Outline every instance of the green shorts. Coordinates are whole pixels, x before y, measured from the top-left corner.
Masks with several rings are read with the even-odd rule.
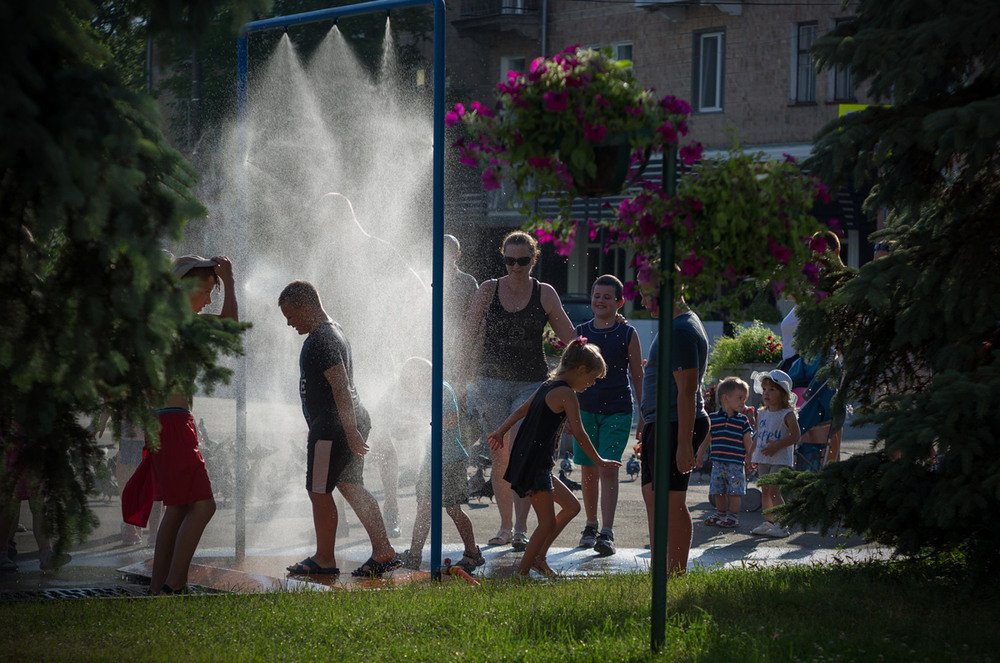
[[[597,414],[581,410],[581,417],[584,428],[601,458],[620,461],[630,438],[633,417],[632,413]],[[574,438],[574,462],[579,465],[588,466],[595,464],[584,452]]]

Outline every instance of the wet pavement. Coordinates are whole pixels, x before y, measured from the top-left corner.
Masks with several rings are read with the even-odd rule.
[[[429,580],[429,541],[424,550],[424,563],[421,571],[398,570],[381,580],[351,578],[350,570],[362,565],[372,550],[354,513],[347,514],[348,529],[338,534],[337,555],[341,576],[291,576],[284,568],[315,552],[309,501],[297,483],[279,496],[253,500],[247,505],[246,552],[238,558],[235,549],[235,509],[224,501],[206,531],[192,565],[190,583],[213,591],[257,592],[287,589],[353,589],[392,586]],[[143,595],[142,581],[148,579],[153,549],[144,544],[125,545],[120,534],[120,502],[114,497],[94,500],[91,505],[101,524],[85,543],[71,548],[72,562],[55,571],[41,571],[35,542],[30,530],[16,534],[18,571],[0,573],[0,601],[42,596],[69,598],[78,595]],[[773,539],[752,535],[750,531],[764,520],[759,510],[741,513],[739,527],[729,530],[703,524],[704,519],[714,511],[708,503],[708,475],[694,474],[687,500],[695,522],[690,566],[712,569],[732,565],[846,563],[889,557],[889,550],[865,543],[860,537],[835,533],[824,536],[814,530],[794,531],[787,538]],[[582,512],[557,539],[548,556],[549,565],[562,576],[577,577],[598,574],[647,571],[650,563],[649,538],[638,479],[630,479],[623,468],[615,526],[616,554],[601,558],[593,550],[576,547],[585,521]],[[498,529],[499,517],[491,500],[474,500],[466,507],[487,563],[476,571],[477,579],[511,576],[522,556],[508,545],[490,546],[484,544]],[[443,558],[461,559],[463,547],[451,520],[443,517]],[[865,451],[871,439],[865,430],[847,430],[842,455]],[[391,540],[398,553],[408,548],[413,518],[405,510],[401,515],[402,535]],[[415,504],[413,482],[404,471],[400,483],[400,505]],[[376,472],[366,467],[365,482],[381,502],[380,484]],[[30,514],[24,502],[20,522],[30,527]],[[577,481],[581,477],[577,467],[569,475]]]

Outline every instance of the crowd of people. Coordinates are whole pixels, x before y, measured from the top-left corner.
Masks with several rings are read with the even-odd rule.
[[[792,378],[781,368],[753,375],[753,389],[763,397],[759,412],[746,406],[751,386],[738,378],[723,378],[716,391],[717,411],[707,412],[703,386],[710,344],[702,322],[681,297],[673,304],[670,380],[658,379],[659,338],[653,337],[645,362],[636,330],[620,313],[625,302],[622,282],[611,274],[598,277],[591,288],[592,319],[574,327],[553,287],[531,276],[540,252],[535,238],[521,230],[509,233],[498,248],[506,275],[480,283],[457,267],[461,247],[455,237],[445,237],[445,380],[442,386],[442,505],[463,540],[464,554],[455,565],[470,573],[486,563],[467,513],[469,453],[474,445],[488,450],[500,527],[486,544],[524,552],[516,573],[556,576],[546,559],[551,544],[583,509],[585,518],[579,545],[605,557],[616,554],[614,529],[621,459],[630,442],[641,441],[641,483],[651,542],[657,522],[668,522],[667,571],[673,574],[685,571],[694,527],[685,498],[692,470],[712,460],[711,487],[717,511],[704,522],[724,528],[736,528],[751,469],[763,476],[794,465],[793,450],[800,437]],[[409,548],[399,554],[389,540],[399,529],[396,496],[398,468],[383,463],[382,480],[387,500],[382,509],[364,484],[363,472],[373,421],[356,387],[350,339],[325,309],[315,285],[299,280],[286,285],[276,302],[288,325],[305,338],[299,357],[299,393],[308,430],[305,487],[312,507],[316,552],[286,568],[291,575],[338,575],[336,544],[342,508],[334,499],[335,489],[357,515],[371,542],[371,556],[351,574],[358,577],[377,576],[400,567],[420,568],[431,519],[430,449],[422,457],[416,485],[417,510]],[[216,507],[188,397],[176,393],[158,411],[161,427],[159,448],[152,452],[131,432],[122,438],[118,460],[122,483],[123,543],[137,544],[156,501],[163,503],[163,515],[149,536],[154,548],[151,593],[185,593],[190,562]],[[418,435],[431,403],[431,362],[413,356],[402,364],[386,399],[380,404],[373,445],[390,450]],[[239,318],[232,264],[226,257],[183,256],[173,262],[176,278],[196,281],[189,294],[191,311],[201,312],[221,285],[225,295],[220,317]],[[658,425],[670,426],[672,445],[666,514],[655,513],[654,468]],[[583,504],[552,471],[562,433],[573,435],[573,461],[581,467]],[[761,494],[766,520],[752,533],[775,538],[789,535],[766,510],[782,503],[780,491],[768,485]],[[547,326],[565,346],[557,367],[551,370],[542,345]],[[670,420],[657,420],[657,390],[670,389]],[[12,514],[8,508],[0,516],[0,534],[10,530]],[[794,333],[794,309],[782,326],[783,335]],[[648,293],[642,301],[655,318],[659,312]],[[528,513],[533,509],[537,526],[528,534]],[[791,342],[782,366],[787,369],[794,357]],[[638,404],[638,424],[633,438],[633,404]]]

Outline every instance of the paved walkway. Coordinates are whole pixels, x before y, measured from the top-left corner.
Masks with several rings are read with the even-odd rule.
[[[196,557],[191,581],[224,590],[263,591],[284,587],[301,587],[300,578],[288,578],[285,567],[315,552],[308,498],[297,484],[263,499],[252,500],[247,509],[246,554],[239,564],[235,555],[235,510],[224,502],[207,529]],[[798,531],[783,539],[769,539],[749,534],[763,520],[760,511],[742,513],[739,527],[729,531],[701,524],[712,511],[708,503],[708,477],[695,474],[687,498],[695,523],[690,565],[714,568],[729,565],[790,563],[803,564],[858,561],[889,556],[887,550],[841,534],[823,536],[815,531]],[[86,543],[71,550],[73,561],[56,572],[41,572],[32,533],[17,533],[19,571],[0,574],[0,593],[23,592],[120,585],[137,576],[147,575],[152,549],[143,545],[124,545],[119,534],[120,502],[114,498],[96,500],[91,504],[101,524]],[[582,512],[555,542],[547,560],[558,573],[570,576],[647,570],[650,562],[646,518],[638,480],[629,480],[623,469],[615,528],[618,553],[606,558],[576,547],[584,522]],[[499,518],[494,505],[489,500],[474,502],[467,508],[488,564],[476,573],[489,578],[511,575],[521,556],[508,546],[491,547],[482,544],[498,530]],[[338,565],[345,573],[330,586],[353,588],[349,572],[369,557],[370,546],[353,512],[346,517],[351,527],[338,537]],[[462,545],[449,518],[443,518],[444,557],[462,558]],[[848,431],[843,448],[845,454],[862,452],[871,441],[865,431]],[[409,532],[414,515],[404,510],[401,516],[403,535],[391,541],[399,552],[409,547]],[[413,482],[404,474],[401,480],[400,505],[412,510],[415,503]],[[428,573],[395,572],[393,584],[425,579]],[[380,499],[380,482],[374,468],[366,467],[366,483]],[[24,503],[20,522],[30,526],[30,513]],[[428,570],[429,542],[424,551],[424,571]],[[579,481],[579,468],[574,468],[569,476]]]

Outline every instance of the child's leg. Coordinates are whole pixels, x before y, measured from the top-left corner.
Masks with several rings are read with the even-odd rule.
[[[372,559],[377,562],[385,562],[395,558],[395,551],[389,542],[383,519],[376,500],[363,485],[342,482],[337,484],[338,488],[357,515],[368,535],[372,546]]]
[[[540,541],[539,545],[532,555],[531,541],[535,540],[539,534],[538,528],[533,532],[529,545],[524,554],[525,559],[533,564],[538,558],[544,560],[550,547],[554,541],[574,517],[579,514],[581,509],[579,501],[565,485],[557,478],[552,477],[553,489],[548,508],[554,510],[553,502],[558,503],[561,508],[558,514],[554,514],[553,522],[548,531]],[[534,493],[530,496],[533,507],[535,502]],[[536,507],[536,517],[539,511]],[[548,493],[550,491],[536,491]]]
[[[182,589],[187,583],[189,568],[202,535],[208,523],[216,512],[216,504],[214,499],[199,500],[189,505],[185,505],[186,511],[176,535],[173,552],[166,578],[165,584],[174,589]]]
[[[727,504],[726,495],[721,493],[714,495],[714,500],[716,511],[721,514],[725,514]]]
[[[421,553],[429,533],[431,517],[431,500],[427,499],[418,499],[415,520],[411,539],[410,552],[416,554]]]
[[[599,468],[593,465],[581,465],[581,489],[583,500],[586,520],[592,523],[597,521],[597,511],[599,492],[602,478]]]
[[[509,483],[503,479],[509,460],[509,447],[513,437],[508,434],[505,438],[503,447],[499,449],[490,449],[491,463],[491,479],[494,495],[501,520],[500,530],[509,530],[513,529],[514,494]]]
[[[776,486],[761,486],[762,510],[764,513],[764,519],[769,522],[774,522],[774,518],[772,514],[767,513],[768,510],[777,504],[776,500],[781,498]]]
[[[455,524],[464,545],[464,551],[467,553],[475,552],[478,548],[475,539],[472,522],[468,516],[459,505],[446,508],[446,512],[451,518]]]
[[[538,523],[531,535],[521,561],[518,568],[518,573],[525,576],[529,574],[536,558],[542,550],[544,545],[544,540],[548,538],[549,534],[556,526],[556,518],[554,508],[554,491],[544,490],[534,490],[529,497],[531,505],[534,510]]]
[[[619,468],[602,468],[599,470],[600,484],[600,491],[602,522],[602,526],[609,529],[613,528],[614,521],[617,505],[619,490]]]
[[[311,502],[317,544],[315,553],[312,557],[313,561],[321,568],[333,568],[337,567],[335,550],[339,513],[331,493],[324,493],[307,491]]]
[[[736,515],[740,513],[741,508],[742,498],[740,495],[728,495],[728,513]]]
[[[387,528],[398,530],[399,513],[397,496],[399,475],[397,451],[389,435],[380,435],[371,437],[374,442],[372,451],[376,453],[379,459],[378,466],[380,479],[383,487],[384,498],[383,507]]]

